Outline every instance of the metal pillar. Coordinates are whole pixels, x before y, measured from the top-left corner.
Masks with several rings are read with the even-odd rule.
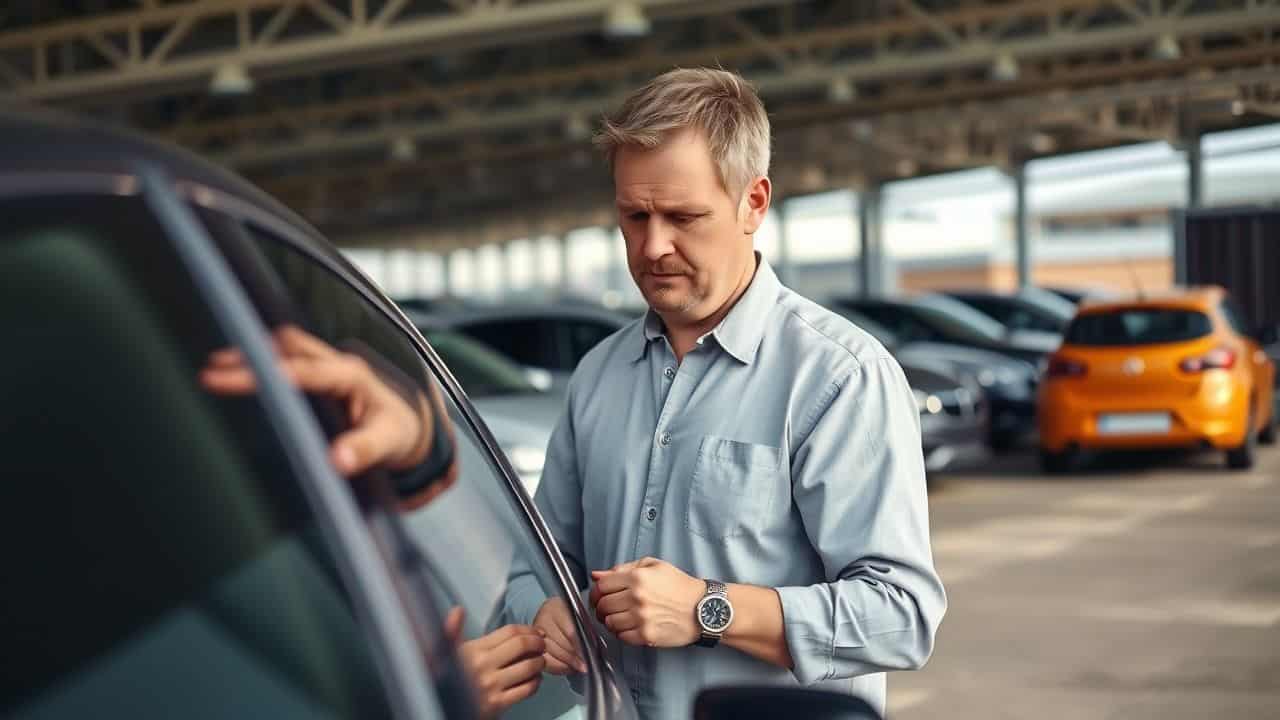
[[[1188,133],[1184,141],[1188,172],[1187,209],[1196,209],[1204,207],[1204,170],[1202,134],[1198,130],[1193,128]]]
[[[787,219],[788,219],[787,203],[785,199],[778,203],[777,212],[778,242],[778,258],[777,273],[784,285],[794,286],[795,280],[790,251],[790,242]]]
[[[1028,214],[1026,162],[1018,161],[1012,169],[1011,176],[1014,183],[1015,201],[1014,222],[1014,233],[1017,280],[1019,288],[1028,287],[1032,282],[1032,277]]]
[[[567,294],[571,285],[570,247],[569,237],[567,232],[559,236],[558,240],[560,256],[559,255],[560,271],[560,294]]]
[[[439,254],[438,256],[441,262],[441,270],[442,290],[441,295],[448,296],[454,294],[454,290],[452,270],[452,253],[447,251]]]
[[[880,293],[882,286],[883,264],[881,254],[881,246],[882,217],[881,213],[882,183],[874,182],[857,195],[858,209],[860,256],[858,262],[858,292],[861,297],[868,298]]]
[[[612,252],[612,261],[610,265],[610,289],[623,294],[626,290],[630,275],[628,266],[625,240],[618,227],[615,226],[609,229],[609,241]]]

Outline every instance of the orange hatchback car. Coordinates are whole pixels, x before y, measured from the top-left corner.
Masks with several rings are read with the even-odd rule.
[[[1229,468],[1252,467],[1256,442],[1273,443],[1277,434],[1274,406],[1275,367],[1244,322],[1242,315],[1223,289],[1209,286],[1128,300],[1084,304],[1066,330],[1062,346],[1050,357],[1039,392],[1040,461],[1046,473],[1070,470],[1079,450],[1096,450],[1196,446],[1224,450]]]

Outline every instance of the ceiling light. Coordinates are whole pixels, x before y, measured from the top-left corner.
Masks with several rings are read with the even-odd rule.
[[[631,38],[643,36],[649,33],[651,26],[649,21],[639,6],[633,2],[615,2],[607,12],[604,22],[603,31],[606,36],[616,38]]]
[[[828,98],[831,102],[839,104],[846,104],[851,102],[857,98],[857,89],[848,78],[840,77],[832,80],[828,87]]]
[[[209,92],[214,95],[226,96],[243,95],[252,92],[254,88],[254,80],[249,76],[245,67],[241,63],[229,62],[218,66],[210,81]]]
[[[1152,48],[1152,54],[1155,58],[1163,60],[1177,60],[1183,55],[1177,39],[1174,35],[1167,33],[1161,35],[1155,42]]]
[[[401,162],[408,162],[417,158],[417,147],[412,138],[406,135],[400,135],[393,139],[390,148],[390,156],[393,160]]]
[[[994,80],[1001,82],[1011,82],[1018,79],[1020,72],[1018,61],[1011,53],[1001,53],[995,60],[990,69],[990,77]]]
[[[914,160],[910,158],[904,158],[897,161],[895,169],[897,173],[900,177],[909,177],[915,175],[919,170],[919,164]]]
[[[1246,104],[1241,100],[1238,99],[1231,102],[1231,114],[1238,117],[1244,115],[1247,110]]]

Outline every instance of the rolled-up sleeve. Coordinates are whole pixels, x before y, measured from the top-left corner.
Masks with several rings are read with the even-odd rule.
[[[582,486],[577,462],[573,410],[574,387],[571,382],[567,409],[562,415],[549,441],[543,473],[534,498],[537,507],[568,564],[580,590],[587,586],[583,550],[584,544],[582,530]],[[522,553],[517,553],[510,576],[506,603],[517,623],[530,624],[546,597]]]
[[[879,357],[863,363],[846,376],[832,383],[799,427],[792,463],[792,494],[812,546],[821,557],[828,582],[809,586],[777,588],[782,603],[786,637],[798,682],[806,684],[889,670],[922,668],[932,652],[935,634],[946,608],[945,592],[933,566],[929,535],[927,497],[918,408],[902,370],[891,357]]]

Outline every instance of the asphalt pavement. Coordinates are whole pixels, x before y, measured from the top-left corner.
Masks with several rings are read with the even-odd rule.
[[[948,590],[950,605],[931,661],[923,671],[890,675],[889,716],[892,720],[1111,719],[1280,720],[1280,449],[1262,447],[1257,467],[1244,473],[1224,470],[1220,454],[1155,453],[1102,457],[1078,474],[1042,477],[1030,452],[941,475],[930,498],[935,561]]]

